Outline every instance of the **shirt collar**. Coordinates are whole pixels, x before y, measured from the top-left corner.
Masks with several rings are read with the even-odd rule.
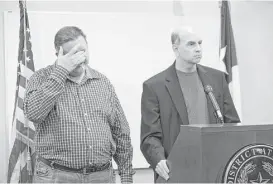
[[[88,79],[97,79],[101,78],[99,74],[98,75],[98,71],[97,73],[94,69],[90,68],[87,64],[86,68],[85,72],[86,72],[85,76],[86,75],[85,77]]]

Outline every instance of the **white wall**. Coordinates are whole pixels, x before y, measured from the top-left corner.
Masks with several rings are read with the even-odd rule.
[[[257,2],[252,2],[248,3],[242,2],[231,2],[232,10],[232,18],[237,46],[238,59],[240,71],[242,100],[242,112],[245,124],[254,124],[264,122],[273,122],[273,109],[272,107],[273,97],[272,93],[273,89],[273,64],[272,60],[273,40],[273,6],[272,2]]]
[[[249,2],[235,1],[231,3],[232,9],[232,20],[235,36],[240,73],[240,78],[242,97],[242,110],[244,123],[249,124],[256,124],[264,122],[273,122],[273,108],[270,107],[273,102],[272,88],[273,84],[273,63],[271,60],[271,52],[273,49],[273,10],[273,5],[269,2]],[[63,2],[57,1],[35,1],[27,3],[28,11],[64,11],[119,12],[167,12],[172,11],[172,4],[168,1],[154,2],[156,1],[146,2],[133,1],[125,2],[120,1],[118,2],[111,1],[107,2],[91,1],[78,2],[68,1]],[[0,143],[0,165],[4,166],[0,170],[0,182],[5,182],[6,177],[5,175],[8,155],[7,152],[7,136],[5,124],[5,107],[4,52],[3,23],[3,14],[0,14],[0,106],[0,132],[1,136]],[[208,26],[213,19],[218,26],[219,24],[219,13],[215,8],[218,2],[189,2],[183,3],[185,14],[190,15],[195,17],[194,26],[200,28],[209,29]],[[138,170],[134,180],[137,182],[152,182],[153,177],[151,170],[144,169]],[[17,1],[0,1],[0,13],[7,10],[18,11]],[[204,63],[217,62],[215,61],[201,61]],[[216,39],[220,35],[215,35]]]

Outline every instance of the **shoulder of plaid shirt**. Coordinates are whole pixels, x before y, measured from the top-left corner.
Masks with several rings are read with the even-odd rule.
[[[89,135],[92,144],[99,139],[90,135],[99,135],[100,138],[106,137],[107,130],[110,128],[115,148],[114,150],[113,157],[118,166],[119,173],[122,183],[129,183],[133,182],[133,177],[134,172],[132,166],[133,149],[131,143],[129,126],[113,86],[105,76],[89,67],[86,68],[86,73],[83,79],[83,85],[72,85],[74,82],[68,82],[69,72],[64,68],[55,64],[39,70],[33,74],[28,83],[26,90],[24,102],[24,112],[27,118],[34,123],[36,130],[35,140],[37,147],[36,151],[46,158],[55,159],[64,165],[77,168],[81,168],[88,164],[86,157],[88,156],[83,145],[89,140],[82,140],[82,135],[85,130],[83,129],[76,131],[79,126],[78,121],[83,121],[83,113],[79,107],[71,107],[71,104],[78,104],[74,102],[70,103],[76,95],[69,94],[67,89],[73,86],[80,86],[85,89],[84,97],[88,99],[89,104],[82,108],[89,111],[97,110],[95,106],[106,108],[98,111],[111,114],[104,114],[103,120],[111,122],[104,123],[100,122],[96,126],[104,125],[106,127],[92,127],[94,122],[88,124],[83,122],[81,126],[90,126],[91,131]],[[112,156],[105,158],[98,156],[105,156],[105,153],[101,154],[102,149],[100,147],[107,142],[101,141],[98,148],[97,144],[92,153],[98,153],[98,155],[91,156],[91,161],[97,163],[111,159]],[[72,113],[82,117],[76,117],[76,121],[72,123],[66,123],[65,126],[59,126],[62,130],[58,131],[53,123],[57,124],[65,118],[65,122]],[[61,108],[63,112],[59,113],[52,112],[57,109],[54,106],[59,103],[65,105]],[[67,152],[60,157],[57,152],[64,148]],[[95,96],[88,90],[95,89],[96,92],[102,95]],[[62,144],[58,144],[59,140],[54,139],[57,133],[57,137],[62,137]],[[72,152],[78,154],[70,155],[69,159],[62,156]],[[98,120],[97,116],[92,118],[96,120]],[[76,139],[76,144],[73,143],[74,139]],[[90,83],[89,80],[97,82]],[[86,121],[91,121],[92,117]],[[105,98],[98,99],[100,96]],[[79,150],[85,150],[80,153]],[[98,105],[98,103],[103,104],[105,105]],[[108,96],[108,101],[105,97]],[[69,138],[69,133],[72,134]],[[88,108],[89,105],[93,107]],[[51,137],[53,133],[54,138]]]

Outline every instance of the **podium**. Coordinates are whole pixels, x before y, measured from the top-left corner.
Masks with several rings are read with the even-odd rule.
[[[180,132],[167,159],[167,161],[170,171],[169,175],[170,177],[168,181],[164,180],[163,178],[159,177],[156,182],[161,183],[222,183],[226,171],[229,179],[234,179],[235,183],[239,181],[245,181],[246,183],[250,183],[249,181],[256,180],[265,181],[266,178],[268,183],[272,183],[273,181],[273,147],[269,147],[273,144],[273,125],[251,125],[231,124],[215,125],[181,125]],[[257,160],[251,161],[252,157],[255,159],[259,157],[263,158],[259,164]],[[265,144],[266,147],[262,147],[256,144]],[[236,182],[235,176],[239,178]],[[226,183],[233,183],[231,180]],[[232,160],[232,156],[234,162],[230,163]],[[272,172],[270,173],[271,168]]]

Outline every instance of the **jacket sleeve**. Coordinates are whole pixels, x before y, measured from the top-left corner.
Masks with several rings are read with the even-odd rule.
[[[160,119],[160,112],[159,103],[156,95],[149,85],[148,86],[145,82],[143,85],[143,89],[141,103],[141,143],[140,147],[143,154],[146,159],[151,166],[155,169],[156,166],[159,161],[165,159],[164,149],[161,142],[162,138],[162,131]]]

